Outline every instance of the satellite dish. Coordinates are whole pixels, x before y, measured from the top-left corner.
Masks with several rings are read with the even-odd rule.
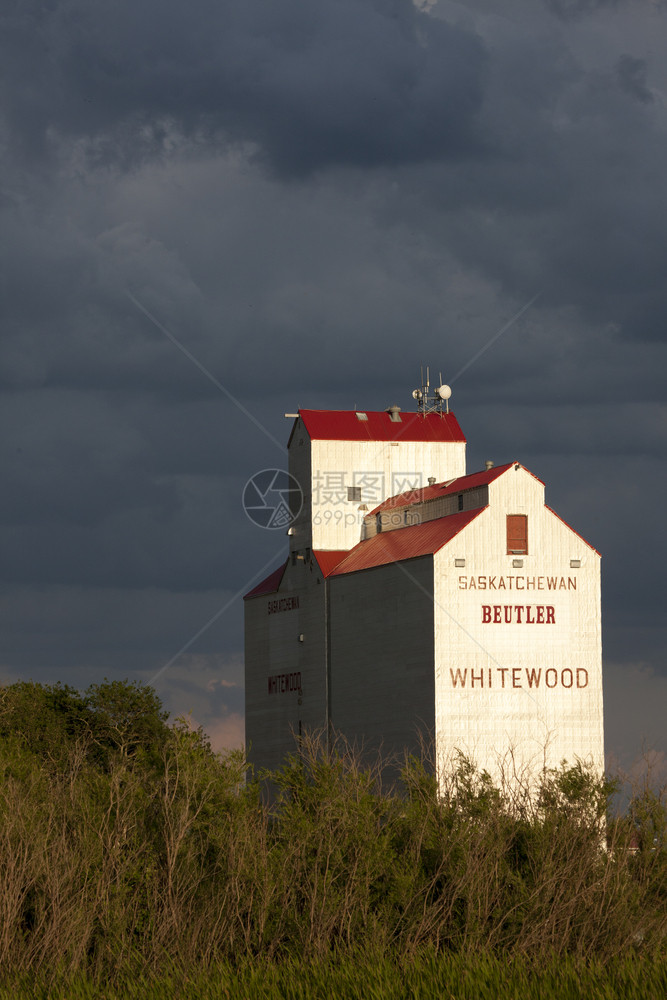
[[[415,389],[412,393],[412,397],[416,400],[418,400],[422,398],[422,391],[419,389]]]
[[[449,385],[442,385],[435,390],[440,399],[445,400],[449,399],[453,393]]]

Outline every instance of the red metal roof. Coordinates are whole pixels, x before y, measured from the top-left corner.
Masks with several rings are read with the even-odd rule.
[[[299,414],[311,440],[388,441],[465,442],[465,438],[454,413],[422,415],[410,412],[402,413],[400,422],[393,422],[387,412],[353,411],[299,410]],[[359,419],[357,412],[364,412],[367,419]]]
[[[406,527],[378,534],[357,544],[333,571],[330,575],[335,576],[422,556],[436,552],[451,540],[486,508],[479,508],[474,510],[457,513],[420,524]]]
[[[513,467],[518,465],[544,485],[544,483],[517,462],[511,462],[506,464],[460,477],[454,480],[406,492],[387,499],[374,509],[371,514],[377,513],[386,509],[408,506],[411,504],[434,499],[448,495],[458,493],[490,483]]]
[[[276,592],[279,588],[285,569],[287,565],[287,561],[279,567],[244,596],[244,600]]]
[[[324,577],[328,577],[339,563],[349,554],[350,550],[313,550],[313,554],[316,559]]]

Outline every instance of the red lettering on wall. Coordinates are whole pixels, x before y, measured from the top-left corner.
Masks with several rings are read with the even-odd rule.
[[[482,623],[487,624],[555,624],[555,610],[554,606],[532,605],[481,605]]]
[[[508,575],[490,576],[483,575],[473,576],[460,575],[458,579],[458,588],[462,590],[513,590],[518,591],[527,590],[577,590],[577,577],[539,576]]]
[[[466,688],[469,679],[471,688],[493,688],[493,674],[500,675],[500,688],[520,689],[524,687],[539,689],[543,681],[546,688],[553,689],[559,686],[567,690],[574,688],[581,689],[586,688],[590,682],[587,668],[499,667],[488,667],[486,676],[483,667],[477,672],[471,668],[449,668],[452,687]],[[269,693],[275,692],[277,682],[278,690],[292,690],[293,684],[292,678],[298,677],[300,686],[300,675],[277,675],[273,678],[269,678]],[[512,683],[506,682],[508,673]]]

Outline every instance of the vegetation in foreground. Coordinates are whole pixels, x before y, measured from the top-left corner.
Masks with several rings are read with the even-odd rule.
[[[635,958],[616,959],[608,963],[579,961],[569,958],[536,962],[524,956],[511,958],[486,955],[439,954],[429,948],[400,963],[385,956],[345,955],[335,959],[290,960],[268,962],[244,959],[234,965],[225,963],[206,970],[117,979],[113,984],[101,984],[80,975],[57,982],[27,978],[0,989],[0,1000],[14,1000],[23,996],[36,1000],[199,1000],[314,1000],[406,1000],[413,997],[440,1000],[585,1000],[661,1000],[667,993],[667,965],[656,960]]]
[[[382,788],[380,763],[370,767],[340,742],[328,754],[318,740],[305,740],[283,769],[270,776],[277,793],[270,807],[263,801],[260,783],[248,777],[242,754],[215,755],[203,733],[182,721],[170,726],[153,690],[126,683],[97,684],[82,694],[67,687],[19,683],[0,691],[0,978],[8,996],[287,996],[551,996],[665,996],[667,925],[667,809],[664,795],[646,786],[637,790],[623,816],[609,817],[611,785],[597,780],[580,765],[544,774],[539,796],[514,783],[499,787],[461,758],[447,775],[442,795],[422,760],[408,759],[396,788]]]

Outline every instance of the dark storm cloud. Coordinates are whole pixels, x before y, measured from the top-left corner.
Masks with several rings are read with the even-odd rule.
[[[411,206],[424,204],[424,223],[436,239],[438,231],[459,258],[525,299],[542,289],[541,307],[573,304],[593,323],[614,323],[623,334],[636,340],[664,339],[667,293],[663,279],[667,262],[662,220],[667,213],[667,144],[653,97],[651,71],[644,61],[625,53],[617,57],[611,49],[605,69],[587,67],[560,38],[524,36],[507,43],[489,38],[490,81],[479,121],[487,139],[487,152],[459,169],[428,165],[406,181],[412,196]]]
[[[5,68],[26,81],[10,95],[8,117],[13,135],[20,139],[28,156],[42,156],[55,132],[94,139],[89,153],[122,158],[164,150],[170,128],[201,136],[219,135],[231,142],[253,142],[278,171],[299,174],[334,163],[371,165],[459,155],[474,143],[474,117],[481,99],[484,53],[475,35],[424,15],[407,2],[328,0],[311,5],[297,0],[247,0],[240,4],[197,1],[186,6],[176,0],[120,0],[112,5],[94,0],[71,0],[50,5],[17,3],[7,20]]]
[[[594,322],[615,323],[624,334],[647,340],[663,337],[667,298],[662,277],[667,261],[660,219],[666,210],[666,141],[653,116],[653,83],[647,61],[627,52],[609,54],[606,68],[591,68],[569,46],[569,37],[518,25],[513,33],[486,31],[486,38],[416,11],[410,3],[387,4],[334,2],[318,5],[253,3],[188,9],[146,3],[107,6],[73,3],[23,17],[11,57],[24,46],[34,82],[15,89],[12,119],[19,134],[36,127],[64,157],[63,143],[80,144],[84,175],[92,170],[91,156],[146,155],[174,156],[184,129],[192,138],[190,149],[211,148],[211,132],[254,144],[255,153],[278,170],[296,173],[346,164],[376,170],[387,179],[397,167],[393,210],[407,199],[413,227],[415,202],[422,202],[425,218],[418,221],[468,265],[501,282],[513,295],[528,298],[542,287],[544,304],[574,304]],[[62,296],[77,273],[76,300],[96,265],[132,273],[132,288],[151,287],[151,302],[159,303],[159,287],[169,288],[169,315],[193,320],[201,309],[195,280],[179,258],[126,225],[109,229],[90,246],[51,253],[47,240],[41,272],[49,279],[33,304],[51,319],[64,311],[49,308],[49,286]],[[98,348],[87,336],[75,362],[61,349],[62,368],[73,375]],[[113,312],[115,289],[102,302],[106,319]],[[95,95],[90,108],[84,94]]]
[[[618,61],[616,69],[621,87],[631,96],[641,103],[652,103],[655,98],[646,83],[646,75],[647,69],[646,60],[627,55],[623,55]]]
[[[560,18],[567,20],[583,17],[590,14],[593,14],[600,10],[616,8],[624,0],[547,0],[547,7]]]
[[[243,471],[240,444],[245,427],[231,417],[221,421],[221,404],[181,405],[157,409],[144,405],[121,405],[108,394],[46,391],[5,395],[0,410],[4,427],[11,428],[0,449],[0,458],[10,488],[0,496],[0,542],[3,553],[3,580],[14,584],[118,586],[132,582],[132,586],[204,589],[233,581],[242,553],[259,540],[243,518],[232,533],[228,530],[240,512],[239,498],[245,481],[253,470]]]

